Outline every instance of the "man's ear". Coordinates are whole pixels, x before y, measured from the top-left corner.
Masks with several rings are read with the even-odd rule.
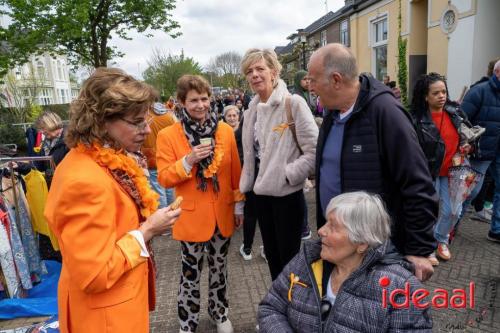
[[[330,79],[334,86],[337,87],[343,82],[343,78],[341,74],[337,72],[333,72],[330,76]]]

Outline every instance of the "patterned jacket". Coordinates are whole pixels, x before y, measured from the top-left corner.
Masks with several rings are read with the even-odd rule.
[[[323,272],[323,262],[320,258],[321,242],[306,242],[301,251],[290,262],[272,285],[271,289],[259,306],[258,319],[261,333],[274,332],[278,333],[295,332],[313,333],[318,332],[432,332],[432,322],[429,309],[417,309],[410,301],[410,307],[405,309],[395,309],[389,303],[385,309],[382,303],[382,288],[379,284],[380,278],[387,277],[391,280],[387,290],[387,296],[396,288],[404,288],[405,283],[409,281],[410,293],[423,286],[411,272],[403,267],[403,262],[396,257],[386,254],[387,243],[375,249],[369,250],[361,265],[342,285],[336,297],[336,301],[323,322],[321,318],[321,303]],[[403,294],[395,298],[398,304],[403,303]],[[291,283],[292,272],[295,278],[299,283]]]

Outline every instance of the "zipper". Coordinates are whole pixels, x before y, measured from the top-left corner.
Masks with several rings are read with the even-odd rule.
[[[336,309],[338,306],[338,302],[339,298],[338,297],[345,288],[343,287],[348,284],[349,281],[354,279],[358,277],[362,272],[366,271],[367,267],[372,266],[373,262],[373,258],[378,254],[375,250],[373,253],[372,251],[370,258],[365,258],[365,263],[361,264],[359,268],[351,274],[351,276],[343,282],[339,289],[335,303],[331,306],[330,313],[335,313]],[[322,321],[321,330],[321,332],[324,332],[324,329],[329,326],[327,324],[331,321],[333,317],[332,316],[328,316],[326,322],[325,320],[324,325]],[[386,249],[386,245],[382,245],[384,246],[383,250],[385,254]],[[321,314],[321,308],[320,310],[320,316]]]
[[[318,312],[320,324],[320,332],[324,332],[324,324],[322,320],[321,319],[321,298],[322,298],[319,292],[316,281],[312,272],[311,265],[307,264],[307,269],[310,280],[313,287],[314,292],[317,297],[316,298],[315,297],[318,308]],[[308,260],[307,254],[305,248],[303,245],[302,250],[307,263],[307,258]]]

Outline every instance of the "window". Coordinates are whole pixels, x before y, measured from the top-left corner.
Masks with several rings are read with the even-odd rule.
[[[342,43],[344,45],[349,46],[348,26],[348,24],[347,20],[345,20],[341,22],[340,29],[340,43]]]
[[[46,73],[44,65],[42,61],[37,61],[37,71],[38,77],[40,80],[44,80],[47,79],[47,73]]]
[[[65,104],[66,102],[66,98],[65,91],[64,89],[60,89],[60,93],[61,99],[62,104]]]
[[[63,79],[62,68],[61,62],[58,59],[57,64],[57,73],[58,73],[57,77],[60,81],[61,80]]]
[[[327,32],[328,31],[324,30],[322,32],[321,30],[320,37],[320,44],[321,46],[325,46],[327,43]]]
[[[48,105],[52,104],[52,90],[50,89],[42,89],[39,95],[39,101],[41,105]]]
[[[374,23],[374,34],[375,32],[374,39],[375,43],[377,43],[387,41],[387,19],[385,18]]]
[[[385,17],[372,22],[372,41],[373,57],[374,69],[374,75],[378,80],[382,80],[384,75],[387,75],[387,41],[388,37],[387,22],[387,17]]]

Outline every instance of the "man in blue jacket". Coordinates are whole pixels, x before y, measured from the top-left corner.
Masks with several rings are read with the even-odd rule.
[[[433,235],[433,229],[438,212],[438,200],[424,154],[421,149],[409,117],[390,89],[377,80],[370,76],[358,73],[356,60],[350,50],[341,44],[329,44],[314,52],[310,59],[309,66],[310,91],[318,95],[324,108],[330,110],[326,113],[319,135],[316,156],[316,197],[318,230],[325,222],[325,210],[330,199],[342,193],[362,190],[380,195],[384,201],[393,220],[391,240],[397,250],[415,265],[415,275],[422,281],[428,280],[434,271],[427,257],[436,249],[436,242]]]
[[[490,171],[495,183],[495,192],[493,206],[493,213],[491,221],[491,227],[487,237],[490,241],[500,242],[500,60],[494,64],[493,74],[487,81],[474,85],[465,96],[462,102],[461,107],[466,114],[473,125],[478,125],[487,129],[481,137],[479,143],[479,148],[471,162],[471,166],[475,169],[484,174],[490,167]],[[479,182],[468,200],[468,201],[473,199],[483,184]]]

